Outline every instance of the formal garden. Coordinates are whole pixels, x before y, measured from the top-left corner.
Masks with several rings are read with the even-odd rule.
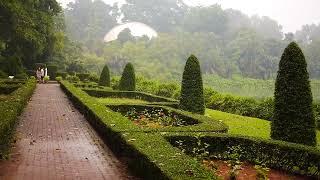
[[[99,79],[92,80],[89,74],[68,75],[64,73],[58,74],[56,79],[60,82],[62,88],[74,104],[87,118],[90,123],[118,156],[125,156],[130,170],[136,175],[145,179],[199,179],[214,179],[218,177],[267,179],[272,178],[319,178],[320,168],[320,131],[316,129],[316,120],[319,120],[319,104],[312,104],[311,91],[303,55],[296,43],[291,43],[285,50],[279,65],[279,71],[275,87],[276,87],[275,97],[262,100],[220,94],[211,89],[203,89],[199,63],[196,57],[191,55],[186,64],[181,87],[181,96],[174,97],[173,93],[161,96],[142,91],[146,84],[136,79],[134,68],[129,62],[124,69],[121,79],[115,79],[111,77],[107,64],[104,68]]]

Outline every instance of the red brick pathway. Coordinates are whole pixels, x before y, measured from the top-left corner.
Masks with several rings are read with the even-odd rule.
[[[125,166],[119,162],[109,149],[104,144],[96,133],[86,121],[84,117],[75,109],[60,88],[58,84],[39,84],[36,89],[29,103],[20,118],[16,134],[17,141],[14,146],[9,161],[0,162],[0,179],[36,180],[63,179],[89,179],[93,180],[104,179],[116,180],[117,179],[132,179],[127,174]]]

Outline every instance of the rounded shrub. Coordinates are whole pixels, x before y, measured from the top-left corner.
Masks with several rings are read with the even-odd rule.
[[[123,91],[135,91],[136,86],[135,81],[135,73],[133,65],[130,63],[128,63],[125,67],[121,78],[120,81],[119,85],[119,89]]]
[[[309,75],[307,71],[307,64],[303,52],[295,42],[291,42],[284,51],[280,60],[278,74],[276,79],[274,99],[275,101],[273,118],[271,126],[271,136],[273,139],[315,146],[316,144],[316,125],[312,107],[312,96],[309,79]]]
[[[109,67],[106,65],[105,65],[101,73],[99,81],[99,85],[102,86],[110,87],[110,74]]]
[[[201,73],[200,66],[198,59],[193,55],[191,55],[187,60],[183,74],[182,82],[181,91],[180,103],[179,108],[184,110],[189,111],[194,113],[203,114],[205,113],[205,106],[203,90],[203,85]]]

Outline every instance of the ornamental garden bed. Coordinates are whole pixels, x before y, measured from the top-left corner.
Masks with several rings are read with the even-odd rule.
[[[119,112],[130,120],[140,127],[159,128],[168,126],[177,127],[181,127],[191,125],[195,125],[199,123],[199,121],[198,120],[188,116],[182,114],[174,110],[163,107],[150,106],[138,105],[126,106],[128,105],[116,105],[112,106],[107,106],[111,109],[117,112]]]
[[[192,157],[196,157],[204,166],[212,170],[220,170],[221,176],[236,176],[241,170],[250,171],[251,175],[257,174],[262,175],[268,175],[269,171],[266,171],[266,167],[271,168],[273,173],[276,169],[283,177],[288,176],[293,176],[297,175],[306,179],[311,178],[320,178],[320,151],[313,147],[291,143],[281,141],[269,140],[265,140],[257,138],[235,135],[220,134],[212,135],[204,134],[206,135],[198,136],[194,133],[190,134],[169,136],[165,137],[172,145],[179,148],[183,152]],[[254,172],[251,171],[255,164],[257,168]]]

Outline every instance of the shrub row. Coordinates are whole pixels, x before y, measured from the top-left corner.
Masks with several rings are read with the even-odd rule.
[[[91,97],[80,89],[76,88],[72,84],[65,81],[61,81],[61,86],[73,103],[87,118],[90,123],[115,153],[117,156],[126,156],[130,170],[136,175],[145,179],[218,179],[212,173],[205,170],[203,168],[195,159],[184,154],[178,149],[171,146],[169,142],[164,139],[163,135],[168,132],[156,133],[149,131],[144,131],[119,113],[116,113],[109,109],[103,104],[97,103],[94,98]]]
[[[126,112],[133,108],[134,108],[139,111],[147,110],[162,109],[165,113],[169,113],[169,112],[175,115],[179,118],[182,119],[187,122],[188,126],[183,126],[173,127],[169,126],[156,129],[150,128],[144,128],[144,131],[151,131],[172,132],[217,132],[224,133],[228,131],[228,127],[223,123],[212,119],[208,117],[195,114],[189,112],[176,109],[170,107],[153,105],[108,105],[106,106],[115,111]]]
[[[4,157],[9,144],[12,137],[12,134],[17,118],[20,114],[27,103],[33,92],[36,86],[36,84],[35,80],[28,80],[27,82],[18,89],[6,97],[4,100],[0,101],[0,112],[1,116],[0,127],[0,158]]]
[[[174,100],[174,99],[157,96],[150,94],[142,92],[134,91],[110,91],[102,90],[84,89],[84,91],[88,93],[90,96],[99,97],[107,97],[126,98],[131,98],[144,100],[150,102],[174,102],[178,103],[178,101]]]
[[[306,175],[320,178],[320,151],[312,147],[282,141],[268,140],[261,139],[236,135],[230,135],[217,134],[213,135],[193,136],[188,135],[168,136],[166,138],[171,144],[184,150],[188,155],[197,156],[202,155],[201,158],[209,158],[242,161],[247,161],[256,164],[265,165],[268,167],[287,171],[294,174]]]
[[[18,84],[0,84],[0,94],[9,94],[13,92],[19,88],[20,87],[22,86]]]

